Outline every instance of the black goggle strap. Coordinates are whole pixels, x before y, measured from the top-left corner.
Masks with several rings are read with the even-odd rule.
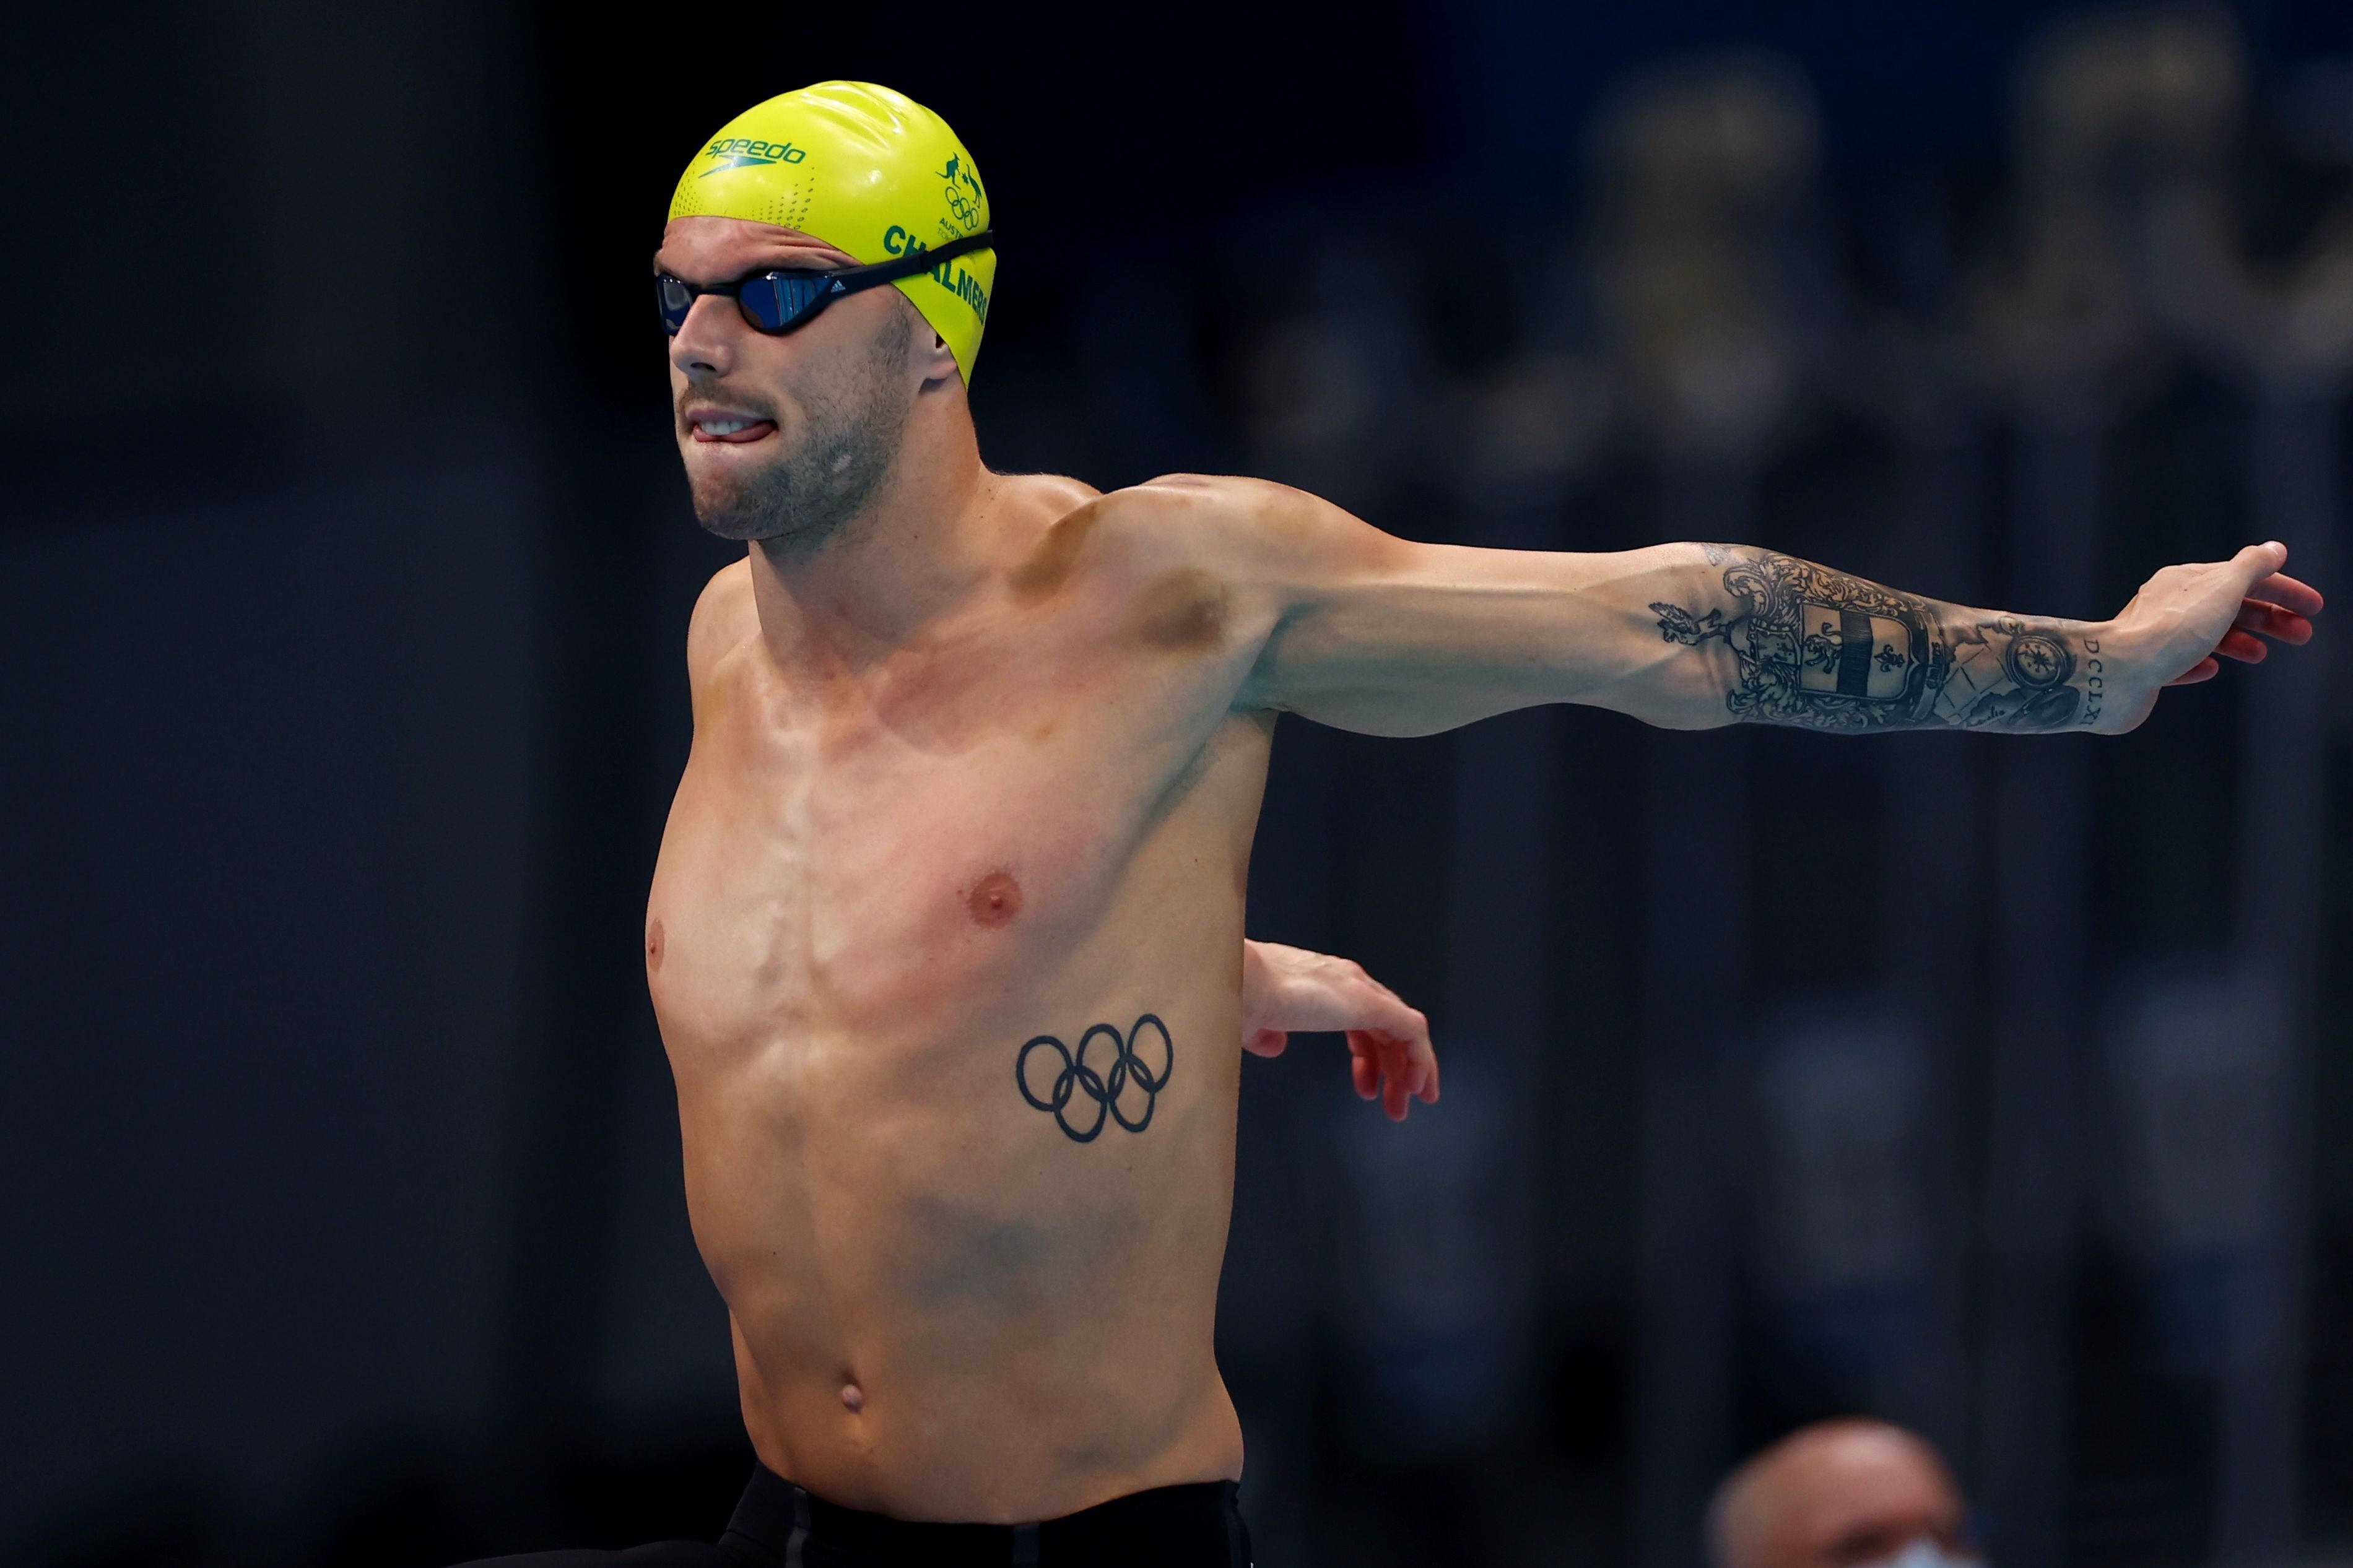
[[[826,275],[840,282],[841,291],[849,292],[899,280],[933,270],[945,261],[977,250],[993,248],[993,228],[965,236],[929,249],[913,250],[892,260]]]

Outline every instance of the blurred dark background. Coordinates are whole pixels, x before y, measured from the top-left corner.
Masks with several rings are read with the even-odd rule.
[[[0,1560],[21,1564],[433,1564],[501,1550],[713,1534],[748,1469],[721,1309],[686,1233],[672,1099],[637,958],[645,883],[689,731],[681,638],[694,593],[729,552],[694,527],[677,473],[646,269],[675,173],[702,136],[760,97],[835,75],[885,80],[942,110],[987,169],[1007,246],[974,410],[992,464],[1118,484],[1187,468],[1289,479],[1413,537],[1580,550],[1691,537],[1762,542],[1953,600],[2106,616],[2154,566],[2283,537],[2299,572],[2335,590],[2353,353],[2353,13],[2331,0],[2094,11],[2037,3],[1418,6],[625,12],[562,5],[212,3],[30,9],[9,22],[0,466]],[[2337,1563],[2353,1553],[2353,1186],[2344,627],[2306,654],[2177,695],[2123,742],[1657,733],[1593,710],[1537,711],[1410,743],[1284,724],[1252,879],[1252,934],[1348,952],[1431,1013],[1448,1067],[1445,1105],[1396,1130],[1354,1099],[1328,1041],[1248,1068],[1219,1350],[1250,1436],[1246,1500],[1268,1568],[1438,1561],[1690,1568],[1705,1492],[1732,1459],[1809,1417],[1866,1410],[1916,1426],[1955,1460],[2001,1565]]]

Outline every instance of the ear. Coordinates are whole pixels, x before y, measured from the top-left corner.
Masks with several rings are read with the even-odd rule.
[[[960,374],[960,369],[945,341],[925,321],[919,326],[913,355],[927,391]],[[922,340],[927,334],[931,340],[929,347],[922,346]]]

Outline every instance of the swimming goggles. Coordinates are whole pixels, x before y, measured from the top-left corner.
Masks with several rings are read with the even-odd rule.
[[[851,293],[929,272],[956,256],[993,247],[993,231],[985,229],[927,249],[918,250],[880,264],[829,270],[805,268],[770,270],[709,286],[691,284],[666,273],[656,275],[659,307],[667,334],[676,336],[699,296],[733,295],[746,323],[765,334],[779,334],[805,323],[832,301]]]

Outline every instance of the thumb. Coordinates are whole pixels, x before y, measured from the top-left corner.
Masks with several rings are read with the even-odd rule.
[[[1245,1036],[1242,1043],[1244,1050],[1261,1057],[1270,1058],[1280,1056],[1287,1048],[1288,1036],[1286,1031],[1270,1028],[1260,1028]]]
[[[2236,553],[2233,563],[2245,573],[2250,584],[2280,571],[2284,565],[2288,556],[2287,547],[2278,540],[2247,546]]]

